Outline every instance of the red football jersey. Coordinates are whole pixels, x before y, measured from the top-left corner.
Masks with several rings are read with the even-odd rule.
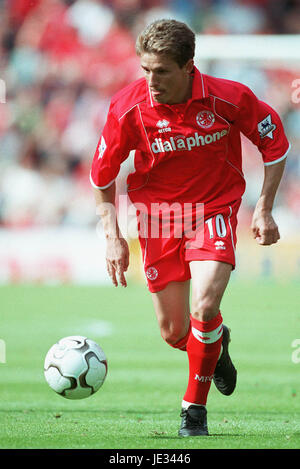
[[[290,146],[285,134],[280,118],[274,109],[258,99],[248,87],[240,83],[201,74],[195,66],[192,93],[192,98],[185,103],[171,105],[156,103],[153,99],[147,83],[143,77],[121,90],[112,99],[106,123],[95,153],[92,165],[90,178],[93,186],[102,189],[110,186],[118,175],[121,163],[127,158],[131,150],[135,150],[134,171],[127,177],[128,194],[132,202],[145,204],[149,212],[152,203],[204,203],[206,213],[212,213],[240,198],[245,191],[245,182],[242,169],[241,132],[256,145],[261,153],[265,165],[275,164],[285,158]]]

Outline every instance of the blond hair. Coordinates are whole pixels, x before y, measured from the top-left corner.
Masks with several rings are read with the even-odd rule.
[[[194,58],[195,48],[195,34],[186,24],[175,20],[162,19],[152,22],[138,37],[136,43],[136,52],[139,57],[144,53],[153,53],[167,56],[171,58],[182,68],[189,60]]]

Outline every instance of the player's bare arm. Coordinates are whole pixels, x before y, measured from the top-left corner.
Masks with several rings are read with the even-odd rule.
[[[270,245],[276,243],[280,238],[279,229],[272,215],[272,210],[276,193],[280,183],[284,170],[286,159],[273,165],[265,166],[264,180],[261,194],[255,208],[252,220],[252,224],[251,227],[253,235],[259,244],[264,245]]]
[[[115,203],[115,195],[116,191],[115,182],[112,185],[105,189],[94,189],[97,214],[100,216],[106,240],[106,256],[107,270],[112,282],[116,286],[121,285],[125,287],[127,286],[126,278],[124,273],[127,271],[129,263],[129,250],[128,245],[121,232],[118,224]]]

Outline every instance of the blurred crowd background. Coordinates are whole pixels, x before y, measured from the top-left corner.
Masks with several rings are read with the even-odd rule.
[[[20,228],[36,226],[95,226],[95,208],[89,180],[90,165],[106,116],[111,96],[123,86],[142,75],[135,53],[135,39],[139,32],[151,21],[158,18],[171,17],[187,22],[197,34],[300,34],[300,3],[296,0],[117,0],[0,0],[0,77],[5,88],[5,97],[0,104],[0,227],[5,228]],[[278,64],[272,68],[253,63],[242,69],[212,62],[205,71],[220,77],[235,79],[251,85],[254,92],[274,107],[281,115],[292,147],[287,164],[287,170],[277,202],[287,220],[287,226],[299,226],[300,212],[299,156],[300,144],[300,104],[292,101],[292,81],[300,77],[300,64]],[[255,150],[245,142],[245,164],[250,174],[241,220],[247,222],[256,200],[261,167],[259,160],[251,157]],[[196,64],[201,70],[201,63]]]

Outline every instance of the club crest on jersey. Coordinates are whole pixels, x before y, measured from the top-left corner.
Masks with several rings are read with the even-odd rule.
[[[213,112],[206,110],[199,112],[196,117],[197,124],[202,128],[203,128],[207,129],[212,127],[215,121],[215,116],[213,113]]]
[[[155,281],[158,276],[158,272],[156,268],[155,267],[151,267],[147,269],[146,274],[147,278],[152,281],[153,281],[154,279]]]
[[[273,139],[273,132],[276,128],[276,125],[272,123],[271,116],[271,114],[270,114],[266,117],[260,122],[258,124],[258,131],[260,135],[260,138],[268,137],[271,139]]]

